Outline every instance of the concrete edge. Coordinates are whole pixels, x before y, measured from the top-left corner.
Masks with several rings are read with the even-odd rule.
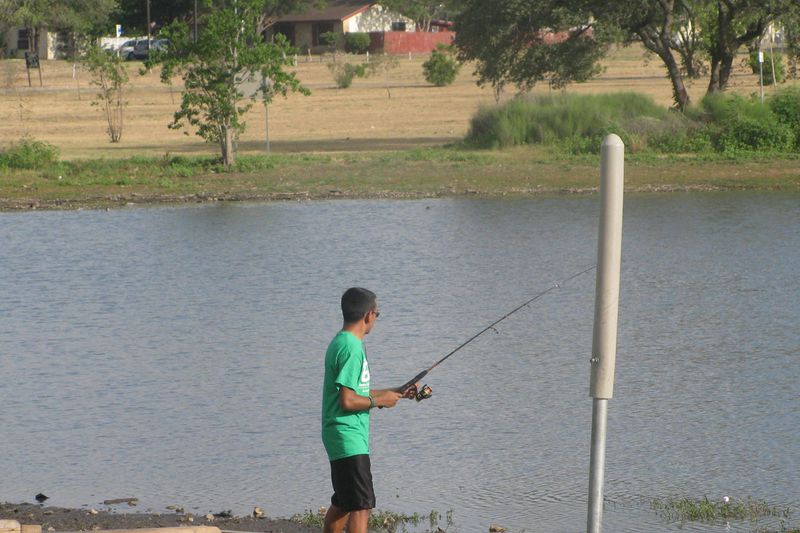
[[[212,526],[174,526],[172,527],[148,528],[122,529],[102,530],[93,531],[90,533],[222,533],[218,527]],[[78,532],[60,531],[57,533],[88,533],[86,532]]]

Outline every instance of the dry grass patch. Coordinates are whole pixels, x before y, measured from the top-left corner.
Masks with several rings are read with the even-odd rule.
[[[312,90],[312,96],[291,95],[286,100],[279,98],[270,108],[270,133],[273,149],[280,152],[391,150],[444,144],[465,136],[470,118],[481,105],[494,103],[492,90],[476,86],[470,64],[464,67],[453,85],[435,88],[423,80],[422,66],[427,54],[400,58],[398,67],[390,71],[391,99],[387,94],[382,77],[355,80],[350,89],[337,89],[328,69],[317,57],[309,64],[302,55],[296,69],[299,79]],[[161,156],[165,154],[216,154],[216,147],[205,143],[192,133],[166,129],[180,101],[180,79],[172,89],[160,83],[157,71],[139,76],[140,62],[128,63],[131,80],[122,142],[112,146],[106,138],[103,118],[98,108],[93,105],[95,90],[89,83],[89,74],[78,66],[73,79],[73,64],[65,61],[43,61],[42,65],[45,87],[39,89],[37,76],[33,87],[28,89],[23,60],[0,60],[0,145],[27,135],[58,145],[64,158],[129,157],[135,155]],[[642,48],[633,46],[616,50],[605,63],[605,71],[598,79],[568,87],[568,92],[585,93],[639,91],[651,95],[659,105],[670,106],[670,86],[658,61],[646,60]],[[240,153],[264,152],[265,118],[263,107],[257,104],[247,116],[248,129],[240,139]],[[756,77],[741,67],[732,77],[732,90],[747,93],[757,90]],[[696,100],[703,95],[707,79],[690,83],[690,93]],[[544,84],[534,89],[535,94],[550,92]]]

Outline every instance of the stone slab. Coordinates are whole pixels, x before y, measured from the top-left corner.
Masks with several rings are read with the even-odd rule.
[[[0,520],[0,533],[21,533],[21,526],[19,522],[15,520]]]

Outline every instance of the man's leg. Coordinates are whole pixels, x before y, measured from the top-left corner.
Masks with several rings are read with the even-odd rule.
[[[350,517],[348,525],[348,533],[367,533],[370,513],[370,509],[364,509],[350,512]]]
[[[348,518],[351,513],[345,512],[334,505],[331,505],[326,514],[324,522],[324,533],[341,533],[348,521]]]

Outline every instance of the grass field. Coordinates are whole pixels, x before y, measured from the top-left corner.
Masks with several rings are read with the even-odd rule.
[[[311,96],[292,95],[285,99],[279,98],[269,109],[270,133],[273,150],[279,152],[310,152],[392,150],[444,144],[462,138],[466,133],[469,119],[480,105],[495,103],[491,89],[477,87],[470,65],[465,65],[455,83],[445,88],[432,87],[423,80],[421,64],[427,56],[402,57],[389,79],[391,98],[387,95],[384,79],[356,79],[350,89],[337,89],[325,64],[316,59],[308,64],[302,56],[296,70],[299,78],[312,92]],[[28,88],[23,60],[0,60],[0,146],[27,135],[59,146],[63,159],[134,156],[162,156],[166,154],[217,154],[217,147],[206,144],[192,132],[169,130],[167,126],[180,100],[180,80],[176,80],[173,89],[160,83],[157,72],[139,76],[140,62],[129,63],[131,81],[122,142],[111,145],[105,132],[105,122],[99,107],[93,105],[96,89],[91,85],[88,73],[78,66],[73,80],[73,64],[65,61],[46,61],[42,63],[44,88],[39,88],[37,73],[33,72],[34,88]],[[567,87],[570,92],[590,92],[639,91],[652,95],[657,102],[669,107],[671,99],[670,87],[660,63],[654,58],[647,59],[640,47],[618,48],[606,62],[606,70],[598,79]],[[240,141],[240,153],[264,152],[265,118],[264,107],[257,103],[247,117],[248,126]],[[732,80],[732,90],[744,93],[757,91],[757,78],[740,66]],[[690,86],[691,97],[699,98],[704,94],[707,80],[701,78]],[[549,88],[545,85],[534,88],[536,92],[548,92]]]
[[[22,60],[0,60],[0,148],[27,135],[59,147],[62,161],[36,170],[9,170],[0,175],[0,209],[100,207],[135,203],[347,197],[427,197],[447,195],[512,195],[581,193],[597,190],[598,156],[569,156],[538,145],[498,150],[471,150],[460,145],[473,114],[482,105],[495,103],[491,89],[477,87],[470,65],[466,65],[453,85],[439,89],[426,83],[421,72],[425,56],[402,57],[389,79],[390,98],[383,78],[356,79],[350,89],[337,89],[325,63],[299,61],[297,75],[312,92],[310,96],[293,95],[278,99],[269,109],[272,156],[265,156],[265,113],[258,102],[247,116],[248,128],[240,140],[237,172],[221,172],[217,167],[218,147],[204,143],[198,136],[166,128],[180,100],[180,79],[172,89],[160,83],[157,72],[139,76],[140,62],[127,64],[132,74],[122,142],[111,145],[86,72],[63,61],[42,62],[45,87],[38,88],[38,77],[34,71],[34,87],[29,88]],[[752,155],[735,161],[724,156],[664,156],[633,154],[626,159],[626,188],[631,191],[735,190],[746,189],[800,191],[800,157],[775,157]],[[666,107],[671,104],[670,86],[657,60],[645,58],[641,47],[618,48],[608,59],[604,73],[596,81],[568,86],[567,91],[579,93],[641,91]],[[729,90],[748,95],[758,90],[757,78],[739,64]],[[698,100],[705,92],[706,78],[690,85],[691,96]],[[549,92],[547,85],[536,87],[534,92]]]

